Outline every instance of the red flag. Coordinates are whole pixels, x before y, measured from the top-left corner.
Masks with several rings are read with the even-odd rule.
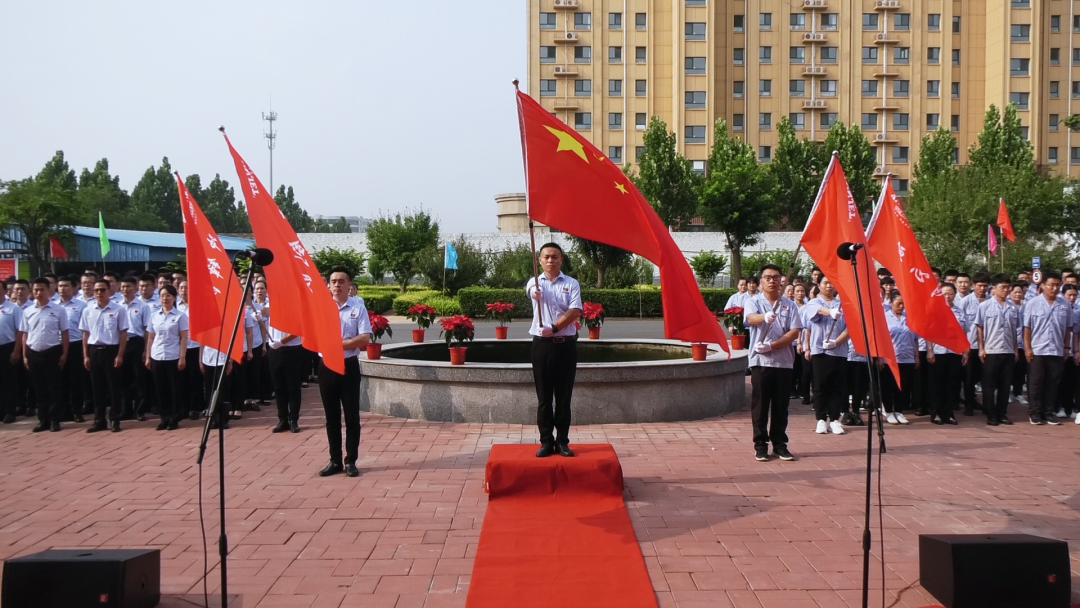
[[[884,266],[893,271],[898,290],[903,294],[909,328],[925,340],[942,346],[954,352],[963,353],[970,348],[966,334],[947,304],[925,256],[888,179],[886,179],[878,204],[867,230],[867,241],[871,256]]]
[[[320,353],[326,366],[339,374],[345,374],[344,355],[338,307],[319,276],[317,268],[302,243],[274,200],[225,135],[227,144],[232,155],[247,205],[251,224],[257,244],[274,252],[274,264],[264,267],[271,306],[271,324],[277,330],[302,337],[304,347],[311,351]]]
[[[859,273],[858,284],[851,263],[838,257],[837,249],[842,244],[866,245],[866,240],[858,209],[850,191],[842,166],[834,152],[801,240],[802,245],[838,291],[847,321],[851,344],[859,354],[867,356],[866,343],[862,329],[859,300],[869,331],[870,356],[883,358],[890,366],[899,385],[900,374],[890,334],[881,302],[876,272],[865,247],[856,251]]]
[[[59,259],[67,259],[68,255],[57,238],[54,236],[50,236],[50,251],[52,259],[56,260]]]
[[[988,225],[988,248],[989,252],[993,255],[997,255],[998,243],[995,235],[993,229],[993,225]]]
[[[1006,206],[1003,198],[1000,198],[999,209],[997,221],[997,225],[1001,228],[1003,237],[1011,241],[1015,242],[1016,238]]]
[[[221,244],[217,234],[176,172],[185,235],[188,278],[188,299],[189,333],[192,340],[223,352],[227,347],[237,315],[242,307],[242,290],[229,256]],[[241,327],[229,355],[235,362],[242,362],[244,340]]]
[[[530,217],[549,226],[573,235],[627,250],[646,258],[658,266],[661,279],[665,334],[666,338],[698,343],[716,343],[729,352],[727,339],[714,314],[705,303],[692,270],[663,223],[648,202],[623,172],[594,146],[552,115],[530,97],[519,92],[517,97],[527,185]]]

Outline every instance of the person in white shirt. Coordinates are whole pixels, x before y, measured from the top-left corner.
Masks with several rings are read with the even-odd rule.
[[[1019,309],[1007,299],[1011,284],[1009,277],[1003,273],[993,276],[992,296],[980,305],[976,315],[977,343],[983,366],[983,402],[989,426],[1012,425],[1006,413],[1009,400],[1009,388],[1014,364],[1019,358],[1017,344],[1017,331],[1021,326]]]
[[[106,406],[112,426],[112,432],[121,432],[120,420],[122,415],[124,390],[120,382],[129,325],[127,312],[110,300],[108,280],[98,280],[94,286],[95,301],[86,307],[80,321],[80,328],[82,332],[84,365],[91,375],[94,396],[95,422],[86,432],[93,433],[106,430]]]
[[[23,362],[33,386],[37,401],[39,424],[33,428],[33,433],[48,430],[55,432],[60,430],[62,391],[62,376],[68,353],[69,337],[67,315],[63,308],[51,301],[49,281],[42,277],[35,280],[32,287],[33,303],[24,312],[19,330],[23,343]]]
[[[0,413],[3,417],[3,423],[10,424],[16,422],[16,413],[21,403],[21,396],[19,370],[23,369],[22,364],[22,340],[19,334],[19,328],[22,321],[23,312],[21,308],[7,299],[7,283],[0,281],[0,388]]]
[[[203,407],[204,399],[204,381],[200,364],[200,345],[192,336],[190,325],[190,312],[188,302],[188,283],[186,277],[175,284],[178,294],[177,309],[189,317],[189,330],[186,354],[186,366],[181,378],[182,388],[181,394],[186,397],[187,402],[186,407],[190,420],[198,420]],[[182,404],[181,411],[185,409]]]
[[[181,377],[186,366],[186,354],[189,328],[187,316],[176,309],[177,291],[172,285],[165,285],[159,292],[160,307],[152,314],[146,336],[147,341],[144,365],[152,371],[161,420],[156,430],[176,430],[184,413]]]
[[[62,409],[70,412],[74,421],[80,423],[84,421],[83,414],[84,404],[87,397],[84,393],[84,386],[87,382],[86,371],[83,365],[83,353],[79,323],[87,304],[75,297],[75,279],[63,275],[57,282],[58,294],[60,298],[58,305],[64,309],[68,317],[69,339],[69,353],[63,371],[62,401],[61,405]]]
[[[258,324],[256,331],[261,331],[263,340],[262,355],[257,365],[253,366],[254,371],[250,375],[253,385],[251,395],[256,401],[257,405],[269,405],[273,397],[273,380],[270,373],[269,356],[269,329],[263,309],[270,304],[266,294],[266,285],[265,280],[257,279],[254,285],[254,297],[251,304],[256,313],[256,320]]]
[[[152,375],[143,364],[145,356],[145,336],[150,317],[150,310],[138,296],[138,280],[134,277],[126,276],[120,280],[120,292],[121,298],[118,303],[128,314],[129,328],[124,357],[125,365],[122,371],[122,381],[125,391],[123,419],[135,418],[140,421],[145,421],[150,402],[149,395],[152,391]]]
[[[958,277],[958,289],[963,292],[960,283],[973,285],[971,291],[963,298],[957,297],[957,305],[964,311],[967,323],[969,342],[971,346],[963,384],[963,392],[965,407],[964,414],[968,416],[974,415],[974,409],[983,409],[984,404],[980,404],[977,394],[977,384],[981,383],[982,377],[982,361],[979,356],[977,330],[975,319],[980,305],[986,301],[990,280],[989,274],[984,273],[977,273],[973,279],[966,279],[966,275],[962,274]]]
[[[745,277],[740,277],[737,283],[737,292],[731,296],[728,299],[724,306],[724,310],[728,310],[734,308],[742,307],[742,303],[746,296],[747,292],[747,286],[748,282]]]

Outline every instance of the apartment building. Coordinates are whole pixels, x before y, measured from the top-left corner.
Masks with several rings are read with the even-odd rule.
[[[803,137],[822,142],[837,121],[860,126],[877,152],[879,174],[893,173],[897,191],[906,192],[923,136],[943,125],[955,132],[960,148],[956,162],[967,162],[967,147],[976,141],[987,107],[1015,103],[1035,152],[1036,162],[1066,176],[1080,175],[1080,137],[1059,124],[1080,105],[1080,0],[558,0],[528,0],[529,92],[546,108],[587,137],[617,163],[633,162],[641,149],[643,132],[651,116],[659,116],[679,137],[679,148],[699,172],[705,172],[715,119],[724,118],[732,131],[756,147],[761,162],[770,162],[778,142],[777,123],[786,115]]]

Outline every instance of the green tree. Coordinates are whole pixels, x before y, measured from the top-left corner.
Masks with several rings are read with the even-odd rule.
[[[1023,171],[1035,172],[1034,158],[1030,142],[1023,137],[1023,130],[1016,105],[1010,103],[1005,109],[1003,116],[995,105],[991,105],[984,116],[984,127],[977,140],[969,149],[970,167],[983,172],[995,171],[1003,167],[1007,167]]]
[[[488,263],[484,255],[479,249],[460,237],[452,242],[458,254],[457,264],[458,270],[444,270],[445,254],[444,248],[431,247],[424,250],[420,255],[420,271],[425,285],[434,289],[442,290],[445,276],[445,286],[450,295],[456,295],[459,290],[466,287],[481,286],[488,274]]]
[[[170,232],[183,232],[182,212],[180,208],[178,187],[169,160],[165,156],[159,169],[148,168],[131,193],[131,208],[139,213],[159,218],[163,221],[166,230]]]
[[[327,276],[331,269],[337,267],[343,267],[347,269],[350,277],[354,280],[362,274],[367,260],[367,254],[352,248],[340,249],[329,247],[320,250],[311,256],[321,275]]]
[[[485,282],[486,286],[498,288],[523,288],[533,276],[533,257],[529,245],[521,244],[507,251],[489,254],[489,274]]]
[[[860,209],[872,209],[880,188],[874,181],[874,176],[877,166],[877,157],[876,152],[857,125],[849,127],[838,121],[831,127],[823,145],[822,171],[827,167],[829,155],[834,151],[838,151],[840,160],[853,197]]]
[[[387,272],[385,263],[374,255],[369,255],[367,262],[368,274],[371,276],[372,284],[377,285],[381,284]]]
[[[36,183],[49,188],[54,188],[69,192],[72,196],[76,192],[78,185],[75,173],[69,166],[62,150],[58,150],[35,177]]]
[[[314,232],[319,233],[351,233],[352,229],[347,220],[342,216],[337,219],[336,221],[330,222],[323,220],[317,220]]]
[[[59,240],[71,242],[72,236],[72,227],[79,213],[75,200],[75,190],[56,185],[58,182],[47,176],[43,179],[30,178],[4,182],[0,182],[0,226],[19,228],[23,233],[26,252],[33,277],[42,274],[48,263],[50,236],[56,236]]]
[[[76,196],[76,203],[79,210],[78,224],[84,226],[97,226],[99,211],[110,226],[120,229],[137,230],[164,231],[168,228],[162,218],[133,208],[129,194],[119,186],[119,177],[110,175],[108,160],[104,158],[96,162],[93,171],[84,168],[80,174]]]
[[[315,226],[315,222],[310,216],[299,204],[295,199],[294,191],[291,186],[287,187],[283,185],[279,187],[274,197],[282,213],[296,232],[301,233],[314,232]]]
[[[633,261],[632,254],[622,249],[601,243],[570,235],[574,247],[574,251],[584,258],[595,268],[596,276],[595,288],[603,288],[605,284],[605,275],[610,268],[628,264]]]
[[[699,284],[703,287],[707,287],[712,285],[717,275],[724,271],[727,265],[727,261],[725,257],[716,254],[710,251],[702,251],[688,262],[698,278]]]
[[[393,217],[383,216],[373,221],[366,231],[369,254],[372,260],[378,260],[386,270],[393,274],[403,293],[411,279],[418,274],[420,266],[419,254],[429,247],[436,247],[439,241],[439,225],[429,214],[422,210],[412,213],[396,213]]]
[[[644,150],[638,159],[639,169],[633,182],[656,211],[665,225],[676,231],[689,224],[697,212],[698,204],[696,189],[698,178],[693,172],[691,162],[677,152],[677,136],[667,130],[667,125],[655,115],[643,135]]]
[[[207,218],[219,233],[242,233],[251,232],[250,222],[243,204],[237,201],[234,190],[226,180],[221,179],[220,174],[215,174],[214,178],[206,188],[197,196],[192,192]],[[188,178],[188,180],[199,177],[195,175]],[[186,179],[185,184],[191,189],[190,185]]]
[[[772,213],[771,207],[776,188],[776,180],[770,173],[768,167],[759,164],[753,147],[740,139],[729,136],[725,120],[721,119],[716,122],[714,130],[714,145],[708,164],[708,174],[700,192],[701,215],[706,225],[723,232],[731,255],[731,278],[738,278],[742,272],[742,252],[745,247],[756,244],[764,231],[769,230]]]
[[[944,177],[955,178],[958,173],[957,167],[954,163],[954,154],[958,148],[956,140],[948,128],[940,127],[935,132],[922,138],[919,159],[913,169],[913,175],[916,185],[923,180],[932,180]]]
[[[828,157],[822,154],[822,147],[820,143],[797,138],[795,129],[785,116],[778,124],[779,143],[769,168],[777,180],[777,189],[773,206],[774,212],[773,220],[779,227],[789,230],[801,230],[805,227],[814,202]]]

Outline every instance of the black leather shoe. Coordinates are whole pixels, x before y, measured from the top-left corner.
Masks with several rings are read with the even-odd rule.
[[[61,426],[59,422],[55,421],[52,421],[50,425],[50,432],[57,432],[61,430]]]
[[[74,413],[73,416],[73,421],[77,423],[81,423],[85,422],[85,418],[79,413]]]
[[[34,428],[33,426],[32,432],[35,433],[41,432],[49,430],[49,423],[45,422],[39,422]]]
[[[344,468],[345,474],[349,477],[360,477],[360,470],[356,467],[354,463],[345,463]]]
[[[319,472],[319,476],[323,477],[327,477],[333,475],[338,474],[344,471],[344,467],[340,463],[330,462],[326,467]]]
[[[287,422],[281,421],[272,429],[272,433],[279,433],[284,432],[289,430],[289,426]]]
[[[138,421],[143,422],[147,420],[146,416],[144,414],[138,413],[140,414],[136,414],[135,419]]]
[[[111,431],[115,433],[116,432],[120,432],[121,430],[120,421],[113,421],[111,427]]]
[[[544,443],[541,447],[537,452],[536,455],[539,458],[543,458],[551,456],[555,453],[555,449],[553,445]]]
[[[289,429],[291,433],[299,433],[301,430],[299,425],[298,422],[292,422],[290,425]]]
[[[958,425],[958,421],[955,417],[951,417],[946,420],[945,421],[946,424],[954,425]]]
[[[556,450],[559,455],[565,457],[574,457],[575,455],[573,451],[567,446],[569,445],[560,443],[556,445]]]
[[[170,431],[177,430],[179,427],[178,422],[174,420],[175,421],[170,421],[167,426],[167,430]]]
[[[1001,417],[998,422],[1002,425],[1013,425],[1013,423],[1009,418],[1005,417]]]
[[[108,429],[106,422],[102,421],[95,421],[90,428],[87,429],[86,433],[95,433],[100,431],[104,431]]]
[[[999,422],[994,418],[988,418],[987,423],[990,426],[998,426]]]
[[[167,421],[163,420],[156,426],[156,431],[162,431],[167,430],[169,424]]]
[[[931,423],[938,425],[944,425],[944,421],[939,417],[935,416],[931,418]]]

